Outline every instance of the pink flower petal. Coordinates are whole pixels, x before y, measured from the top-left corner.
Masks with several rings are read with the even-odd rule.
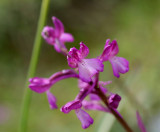
[[[80,57],[79,56],[78,51],[74,46],[73,49],[72,47],[68,53],[67,59],[68,63],[68,65],[72,68],[77,68],[78,66],[78,61],[80,61]]]
[[[122,73],[123,74],[129,71],[129,63],[125,58],[119,57],[112,57],[114,58],[110,59],[111,65],[112,63],[113,72],[114,76],[118,77],[119,79],[120,75],[119,73]]]
[[[53,22],[55,27],[55,34],[57,38],[58,36],[58,39],[63,32],[64,34],[64,27],[62,22],[57,18],[53,16],[52,19]]]
[[[56,97],[49,91],[46,92],[49,104],[51,110],[52,109],[57,109],[58,108],[56,104]]]
[[[60,41],[64,42],[62,43],[69,42],[73,42],[74,41],[74,37],[69,33],[62,33],[60,37]]]
[[[80,47],[79,51],[81,55],[81,59],[85,58],[89,53],[89,48],[82,42],[80,42]]]
[[[104,66],[100,60],[98,59],[84,59],[80,62],[82,63],[78,63],[79,73],[79,77],[84,81],[89,82],[93,80],[91,79],[96,73],[104,71],[103,70]]]
[[[104,49],[110,44],[110,39],[107,39],[105,44]]]
[[[147,132],[147,131],[144,125],[140,115],[138,111],[136,113],[137,118],[137,122],[139,127],[141,131],[142,132]]]
[[[33,77],[35,78],[30,78],[29,81],[30,82],[29,87],[30,89],[38,93],[42,93],[48,91],[46,90],[50,89],[51,85],[51,83],[49,79],[45,78]]]
[[[100,58],[101,58],[102,61],[107,61],[113,57],[118,54],[119,50],[118,45],[116,40],[114,40],[108,45],[109,44],[106,45],[104,50]]]
[[[88,128],[91,124],[93,124],[94,121],[93,120],[88,113],[81,109],[76,109],[78,110],[75,110],[77,116],[80,121],[81,121],[82,127],[84,129]]]

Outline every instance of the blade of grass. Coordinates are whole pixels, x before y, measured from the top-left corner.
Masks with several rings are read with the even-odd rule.
[[[28,88],[28,83],[29,85],[28,79],[34,76],[35,74],[36,69],[37,65],[40,52],[41,44],[41,40],[42,40],[41,36],[41,32],[44,26],[46,20],[47,12],[49,4],[49,1],[51,0],[42,0],[41,9],[39,18],[38,23],[37,30],[35,38],[34,45],[31,58],[28,72],[25,85],[24,100],[23,98],[22,110],[20,122],[20,126],[19,131],[22,132],[27,132],[28,117],[29,113],[29,108],[31,100],[32,91]]]

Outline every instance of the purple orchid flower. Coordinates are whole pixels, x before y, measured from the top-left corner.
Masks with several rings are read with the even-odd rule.
[[[30,78],[29,81],[30,82],[29,87],[32,91],[34,91],[38,93],[44,93],[44,91],[47,95],[48,101],[51,109],[53,109],[57,108],[56,101],[56,97],[49,91],[52,85],[61,80],[64,79],[72,77],[78,78],[78,74],[75,71],[71,70],[63,70],[54,74],[49,78],[40,78],[38,77]]]
[[[95,86],[94,85],[93,83],[92,86],[90,89],[89,89],[84,88],[86,89],[80,89],[80,91],[74,100],[67,103],[63,106],[62,105],[61,111],[65,113],[68,113],[72,110],[78,109],[82,107],[82,102],[86,96],[90,93],[90,90],[91,89],[93,89],[91,88]]]
[[[137,118],[137,122],[139,127],[141,131],[142,132],[147,132],[147,131],[142,120],[140,115],[138,111],[136,113]]]
[[[71,101],[67,103],[63,106],[62,107],[60,110],[65,113],[69,113],[71,110],[75,110],[77,116],[80,121],[81,121],[82,127],[84,129],[88,128],[92,123],[93,125],[93,120],[88,113],[87,113],[83,110],[81,109],[82,105],[82,103],[85,97],[91,92],[95,85],[94,83],[90,86],[89,90],[88,88],[81,88],[79,93],[76,97],[75,100]]]
[[[50,86],[51,88],[51,83],[49,79],[45,78],[41,78],[35,77],[34,78],[30,78],[29,80],[30,84],[29,87],[32,88],[30,89],[39,93],[43,92],[45,89],[45,91],[47,95],[48,100],[50,108],[52,109],[56,109],[57,107],[56,102],[56,98],[49,90]]]
[[[106,61],[110,61],[111,65],[112,65],[114,77],[115,75],[118,79],[120,76],[119,72],[120,73],[122,73],[123,74],[129,71],[129,63],[125,58],[121,57],[117,57],[116,55],[118,54],[119,50],[118,45],[116,40],[113,40],[110,44],[110,39],[107,39],[106,42],[103,53],[102,54],[100,57],[100,58],[103,62]]]
[[[78,67],[79,72],[79,76],[82,80],[86,82],[90,82],[92,81],[92,77],[97,73],[99,72],[103,72],[103,70],[104,66],[100,60],[95,58],[93,59],[83,59],[88,55],[89,51],[88,47],[82,42],[80,44],[80,48],[78,51],[75,47],[71,48],[69,52],[67,57],[68,63],[71,68],[76,68]]]
[[[40,78],[38,77],[30,78],[29,81],[30,82],[29,87],[32,91],[34,91],[38,93],[43,93],[50,89],[52,85],[59,81],[64,79],[73,77],[74,78],[79,78],[78,74],[73,70],[63,70],[54,74],[50,77],[48,78]]]
[[[73,36],[69,33],[65,33],[64,31],[64,27],[62,23],[58,18],[54,17],[52,17],[53,22],[55,27],[54,28],[49,26],[45,26],[41,34],[44,39],[45,39],[48,44],[53,45],[55,49],[58,52],[60,52],[65,53],[63,52],[68,50],[67,49],[64,44],[66,42],[73,42],[74,40]]]
[[[66,114],[70,112],[71,110],[75,110],[75,112],[79,120],[81,121],[82,127],[84,129],[88,128],[92,123],[93,125],[93,120],[88,113],[81,109],[82,105],[81,101],[79,100],[73,100],[75,101],[71,101],[66,104],[63,106],[62,107],[60,110]]]

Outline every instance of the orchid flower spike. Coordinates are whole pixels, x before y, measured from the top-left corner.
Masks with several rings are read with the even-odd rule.
[[[80,79],[81,79],[86,82],[90,82],[92,81],[92,77],[97,73],[99,72],[103,72],[104,66],[105,65],[103,65],[101,60],[95,58],[91,59],[86,59],[84,58],[88,55],[89,51],[88,47],[82,42],[80,44],[80,48],[78,51],[75,47],[71,48],[69,52],[67,57],[68,63],[68,65],[72,68],[77,68],[78,66],[79,74]]]
[[[120,73],[122,73],[123,74],[129,71],[129,63],[125,58],[121,57],[117,57],[116,55],[118,54],[119,50],[118,45],[116,40],[113,40],[110,44],[110,39],[107,39],[106,42],[103,53],[102,54],[100,57],[100,60],[104,61],[102,62],[106,61],[110,61],[111,65],[112,65],[114,77],[115,75],[118,79],[120,76],[119,72]]]
[[[52,19],[52,20],[54,24],[54,28],[50,26],[46,26],[44,27],[42,32],[41,34],[44,39],[45,39],[48,44],[53,45],[56,51],[60,53],[63,53],[67,51],[67,49],[64,44],[66,42],[73,42],[74,40],[73,36],[69,33],[65,33],[64,31],[64,27],[62,22],[57,18],[53,16]]]

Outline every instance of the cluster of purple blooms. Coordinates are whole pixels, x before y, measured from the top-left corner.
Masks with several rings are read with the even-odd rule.
[[[116,40],[110,41],[110,39],[107,39],[102,54],[95,58],[88,59],[86,58],[89,53],[89,48],[82,42],[80,42],[80,46],[79,50],[74,47],[68,51],[65,45],[66,42],[73,42],[74,40],[73,36],[69,33],[64,32],[64,27],[61,21],[55,17],[51,17],[54,24],[54,28],[49,26],[45,26],[42,32],[42,36],[46,42],[54,47],[56,51],[63,54],[67,58],[68,64],[72,69],[63,70],[59,72],[55,73],[49,78],[42,78],[36,77],[28,79],[30,83],[29,88],[34,91],[38,93],[46,93],[48,98],[49,105],[51,109],[57,109],[56,98],[50,91],[51,87],[57,82],[64,79],[69,78],[77,78],[78,80],[79,92],[73,101],[71,101],[62,106],[60,110],[66,114],[73,110],[74,110],[78,118],[81,122],[83,129],[88,128],[92,123],[93,125],[93,120],[91,116],[84,110],[96,110],[111,113],[110,109],[106,106],[101,103],[101,99],[96,92],[97,87],[99,89],[107,96],[109,107],[113,109],[120,115],[117,109],[120,101],[121,101],[121,97],[117,94],[109,92],[105,86],[111,83],[111,81],[103,82],[99,80],[99,73],[104,71],[104,67],[103,63],[108,60],[112,66],[114,76],[118,78],[120,77],[120,73],[124,74],[129,71],[129,62],[125,58],[116,56],[119,51],[118,45]],[[89,95],[89,101],[84,99]]]

